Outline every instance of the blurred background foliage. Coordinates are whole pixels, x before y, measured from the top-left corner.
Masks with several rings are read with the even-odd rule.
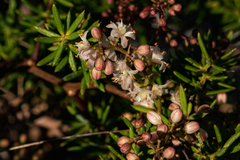
[[[41,79],[28,72],[27,67],[22,65],[25,60],[31,58],[37,62],[51,53],[51,48],[52,44],[44,43],[40,44],[34,41],[35,37],[41,36],[33,26],[49,28],[54,29],[55,25],[52,13],[52,4],[56,4],[62,22],[66,19],[67,14],[70,9],[79,14],[85,10],[85,18],[90,14],[87,27],[98,20],[103,31],[110,32],[104,27],[111,21],[116,21],[116,15],[118,15],[118,4],[108,4],[106,0],[38,0],[34,1],[2,0],[0,3],[0,88],[1,92],[0,101],[0,147],[3,149],[8,147],[51,138],[57,138],[67,135],[110,130],[127,129],[121,119],[122,113],[127,112],[136,113],[130,106],[131,102],[117,96],[102,92],[96,89],[87,89],[83,97],[79,94],[90,114],[88,118],[84,117],[77,102],[79,97],[68,97],[62,88],[55,84],[52,84]],[[170,16],[166,13],[167,26],[176,30],[190,37],[196,38],[195,30],[200,31],[202,35],[206,35],[209,29],[212,31],[212,38],[215,42],[216,46],[220,46],[229,51],[235,47],[239,51],[240,5],[240,1],[236,0],[193,0],[191,1],[179,0],[176,2],[182,4],[182,11],[174,17]],[[100,155],[105,159],[109,157],[115,158],[107,148],[106,143],[116,147],[115,142],[107,135],[98,135],[100,136],[73,139],[62,142],[58,141],[20,150],[9,152],[0,152],[0,159],[81,159],[95,159]],[[151,38],[149,33],[154,33],[155,29],[151,28],[152,19],[148,19],[142,20],[137,13],[125,11],[123,16],[125,24],[130,23],[137,32],[137,39],[139,43],[134,45],[148,43]],[[62,78],[72,72],[70,66],[65,66],[60,72],[54,73],[54,68],[51,66],[41,66],[42,69],[60,78]],[[140,12],[147,5],[153,4],[151,1],[141,0],[136,1],[132,0],[127,4],[134,4],[138,7]],[[173,73],[166,72],[161,78],[162,82],[174,76]],[[169,46],[160,38],[158,45],[161,48],[169,50]],[[231,124],[237,118],[239,121],[239,116],[232,117],[228,114],[231,119],[227,125],[231,129],[235,128]],[[183,52],[187,50],[182,39],[177,39]],[[229,75],[236,79],[240,78],[237,71],[235,75]],[[237,104],[237,100],[229,98],[231,103]],[[73,82],[78,82],[82,79],[78,77]],[[239,84],[234,81],[238,90]],[[104,12],[108,12],[108,16],[103,15]],[[229,93],[237,95],[239,92]],[[174,54],[176,52],[171,50],[169,51]],[[226,47],[222,44],[226,42]],[[33,56],[38,54],[37,58]],[[208,37],[204,36],[204,40]]]

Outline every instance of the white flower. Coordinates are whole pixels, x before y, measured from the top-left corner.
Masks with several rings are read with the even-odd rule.
[[[117,25],[115,23],[111,23],[106,26],[108,28],[112,28],[111,35],[111,37],[116,37],[121,38],[121,44],[123,48],[126,48],[128,44],[128,39],[127,41],[126,37],[129,37],[135,40],[135,35],[133,31],[131,31],[129,26],[124,25],[122,19],[121,22],[117,22],[116,21]]]
[[[180,96],[178,90],[178,89],[174,90],[175,91],[171,90],[170,92],[171,96],[170,100],[174,103],[179,104],[177,105],[181,106],[180,100]]]
[[[133,89],[133,84],[134,74],[137,74],[138,72],[137,70],[133,70],[127,66],[126,62],[122,60],[118,60],[114,65],[114,74],[113,72],[114,77],[114,81],[120,83],[123,90],[128,90],[130,86],[131,89]]]
[[[160,66],[159,70],[163,70],[163,72],[165,71],[166,67],[166,62],[162,61],[163,57],[166,52],[165,51],[161,52],[160,51],[159,47],[154,46],[150,46],[150,53],[146,55],[146,59],[144,60],[151,60],[149,61],[153,64],[151,65],[157,66],[157,64],[161,64],[161,68]]]
[[[169,81],[167,83],[163,85],[153,84],[152,90],[156,96],[162,96],[163,94],[167,94],[168,93],[168,89],[166,88],[173,82]]]

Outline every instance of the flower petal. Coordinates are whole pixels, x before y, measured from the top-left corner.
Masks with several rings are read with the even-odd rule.
[[[119,32],[118,34],[117,30],[113,30],[115,29],[112,30],[110,35],[112,36],[110,37],[120,37]]]
[[[104,51],[106,55],[107,55],[110,60],[115,61],[117,60],[117,56],[114,50],[113,49],[109,49]]]
[[[117,25],[115,23],[111,23],[107,25],[106,28],[110,28],[117,29]]]
[[[82,36],[80,36],[83,41],[87,41],[87,39],[86,39],[88,31],[85,31]]]
[[[126,32],[124,35],[125,37],[129,37],[135,40],[135,36],[134,32],[130,31]]]
[[[126,38],[125,37],[121,37],[121,44],[123,48],[126,48],[128,44],[128,42]]]

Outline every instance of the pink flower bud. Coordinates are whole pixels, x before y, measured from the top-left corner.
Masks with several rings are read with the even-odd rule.
[[[211,110],[210,106],[207,104],[203,104],[205,105],[201,105],[197,110],[197,113],[209,113]]]
[[[148,16],[149,12],[148,10],[142,10],[139,14],[140,18],[144,19]]]
[[[182,119],[183,113],[181,109],[177,109],[173,110],[173,112],[171,114],[171,119],[173,123],[177,123],[181,121]]]
[[[114,69],[113,64],[110,60],[108,60],[105,62],[105,66],[104,73],[107,75],[111,75],[112,74]]]
[[[168,108],[170,112],[171,111],[172,113],[173,110],[181,108],[177,105],[179,104],[173,103],[171,103]]]
[[[107,0],[108,5],[109,4],[113,4],[114,2],[114,0]]]
[[[151,140],[152,137],[150,133],[146,132],[145,131],[142,135],[142,139],[146,142]]]
[[[163,153],[163,157],[167,159],[168,159],[172,158],[175,154],[175,149],[173,147],[169,147],[165,149]]]
[[[157,132],[160,137],[164,136],[168,131],[168,128],[166,124],[160,124],[157,128]]]
[[[105,18],[109,17],[109,13],[105,11],[106,12],[102,12],[101,14],[103,18]]]
[[[142,45],[138,47],[137,52],[138,53],[141,55],[147,55],[150,51],[150,46],[148,45]]]
[[[126,118],[130,121],[131,121],[133,117],[132,113],[128,112],[126,112],[121,115]]]
[[[91,30],[91,32],[92,36],[96,39],[101,39],[101,35],[102,35],[100,28],[96,27],[93,27]]]
[[[123,10],[123,6],[121,5],[118,6],[118,11],[119,11]]]
[[[225,104],[227,101],[227,94],[225,93],[221,93],[217,94],[217,103],[218,105]]]
[[[171,7],[177,12],[181,11],[182,7],[182,5],[180,4],[176,4]]]
[[[151,136],[150,142],[153,143],[158,142],[156,141],[160,138],[159,137],[157,133],[157,131],[152,131],[154,132],[150,132]]]
[[[98,57],[95,63],[95,66],[96,70],[100,71],[104,69],[105,65],[105,63],[102,57],[100,57],[102,56]]]
[[[175,0],[168,0],[169,5],[170,4],[174,4],[175,2]]]
[[[159,26],[162,27],[166,26],[166,20],[161,18],[160,20],[159,18]]]
[[[169,8],[168,13],[172,16],[176,16],[176,12],[173,8]]]
[[[199,131],[200,131],[200,135],[203,141],[207,140],[208,138],[208,134],[204,129],[200,128]]]
[[[186,124],[185,123],[184,129],[187,134],[191,134],[197,132],[198,131],[200,127],[198,123],[199,122],[193,121],[190,122]]]
[[[132,147],[133,146],[129,143],[127,143],[123,144],[120,148],[120,151],[125,154],[127,154],[129,151],[130,153],[130,151]]]
[[[191,46],[192,45],[196,45],[198,41],[197,40],[196,38],[191,38],[190,41]]]
[[[146,8],[145,6],[143,10],[145,10],[150,11],[151,7],[150,6],[146,6]]]
[[[141,118],[140,118],[136,120],[136,126],[134,126],[138,129],[141,128],[144,124],[144,120]]]
[[[173,38],[170,42],[170,46],[174,48],[178,47],[178,42],[174,39]]]
[[[92,71],[92,78],[96,80],[99,80],[101,78],[102,72],[97,70],[96,70],[95,66]]]
[[[134,61],[134,65],[137,70],[139,71],[143,71],[145,67],[145,64],[143,60],[139,59],[135,59]]]
[[[161,118],[159,114],[154,111],[149,111],[146,115],[147,119],[154,125],[157,125],[162,124]]]
[[[128,6],[128,8],[130,11],[134,11],[136,7],[134,4],[132,4]]]
[[[156,10],[151,10],[150,13],[153,17],[157,12]]]
[[[136,120],[135,119],[131,121],[131,124],[134,126],[136,126]]]
[[[140,147],[142,147],[146,146],[146,142],[142,140],[137,140],[136,144]]]
[[[123,144],[127,143],[130,143],[131,142],[130,138],[126,136],[123,136],[119,138],[117,143],[120,148]]]
[[[140,160],[140,158],[134,153],[128,153],[126,156],[127,160]]]
[[[172,144],[175,146],[179,146],[182,142],[177,139],[178,138],[173,138],[172,140]]]
[[[187,142],[191,144],[195,144],[196,142],[193,136],[189,135],[186,135],[184,138]]]

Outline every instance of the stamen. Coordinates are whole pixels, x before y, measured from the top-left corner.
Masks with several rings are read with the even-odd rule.
[[[134,29],[133,31],[134,35],[136,32]]]
[[[122,71],[121,74],[123,74]]]
[[[131,102],[133,102],[133,99],[130,99]]]
[[[78,49],[75,50],[78,51]]]
[[[136,95],[139,96],[139,94]]]
[[[77,36],[79,36],[83,35],[83,33],[82,33]]]
[[[163,53],[166,53],[166,51],[163,51]]]
[[[148,99],[147,102],[149,102]]]
[[[146,103],[149,105],[150,105],[150,103]]]
[[[83,41],[81,41],[80,44],[83,44]]]
[[[139,103],[136,104],[139,105]]]
[[[89,62],[86,62],[86,66],[88,63]]]
[[[112,23],[112,21],[109,22]]]
[[[129,26],[131,26],[131,23],[129,23]]]
[[[129,95],[132,97],[133,95],[134,94]]]
[[[115,79],[115,77],[112,77],[112,79]]]
[[[72,45],[75,47],[77,45]]]
[[[157,42],[153,44],[156,46],[157,44]]]
[[[120,81],[122,81],[121,79]]]
[[[131,79],[134,79],[134,77],[131,77]]]
[[[128,39],[125,41],[128,42],[130,40]]]
[[[121,18],[120,20],[122,21],[124,19]]]
[[[124,96],[126,97],[128,95],[125,94]]]
[[[148,95],[145,96],[148,97]]]
[[[166,66],[167,68],[169,65],[169,63],[167,63]]]
[[[117,29],[117,33],[119,31],[118,27]]]
[[[75,55],[76,58],[78,58],[78,55]]]
[[[184,88],[184,91],[188,90],[186,89],[188,88]]]

